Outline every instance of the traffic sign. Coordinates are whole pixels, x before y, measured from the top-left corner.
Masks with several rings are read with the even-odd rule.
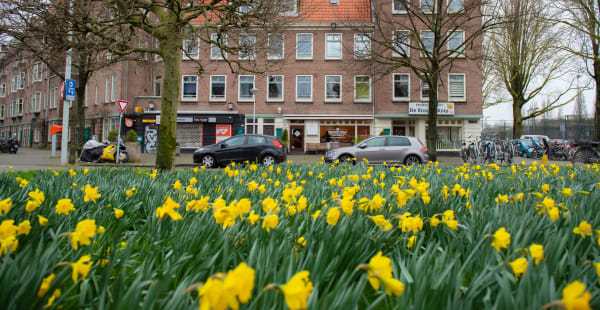
[[[74,101],[76,92],[75,90],[76,88],[76,81],[72,79],[67,79],[65,82],[65,100],[72,101]]]
[[[129,101],[121,100],[117,100],[117,104],[119,105],[120,113],[123,113],[125,111],[129,104]]]

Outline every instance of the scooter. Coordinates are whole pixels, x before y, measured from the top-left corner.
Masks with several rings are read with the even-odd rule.
[[[117,143],[113,142],[106,142],[102,143],[94,140],[88,140],[84,145],[82,151],[80,155],[80,162],[115,162],[117,151]],[[121,140],[119,143],[120,150],[119,151],[119,163],[126,163],[129,159],[129,155],[123,142]]]
[[[19,144],[15,137],[9,137],[9,138],[1,140],[0,141],[0,151],[1,151],[5,153],[11,153],[16,154],[18,150],[19,146]]]

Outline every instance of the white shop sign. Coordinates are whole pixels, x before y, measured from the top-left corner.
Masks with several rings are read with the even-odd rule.
[[[427,115],[429,110],[427,102],[409,102],[409,110],[408,115]],[[440,102],[438,104],[437,115],[454,115],[454,103],[446,102]]]

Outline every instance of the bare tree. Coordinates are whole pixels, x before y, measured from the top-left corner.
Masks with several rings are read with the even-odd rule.
[[[483,43],[488,46],[485,57],[489,66],[489,74],[486,79],[501,81],[503,88],[494,92],[495,102],[512,101],[513,123],[513,137],[519,137],[522,133],[522,125],[523,121],[542,115],[555,108],[566,104],[571,100],[565,98],[570,91],[574,89],[574,83],[570,82],[567,87],[548,95],[554,97],[550,102],[534,109],[529,109],[527,115],[523,115],[523,109],[527,103],[547,89],[552,83],[559,84],[559,80],[565,75],[570,73],[572,68],[568,66],[569,55],[561,51],[561,29],[552,22],[555,15],[543,0],[500,0],[497,14],[498,26],[488,32]]]
[[[443,83],[442,74],[450,72],[453,66],[458,67],[466,64],[465,60],[481,60],[481,35],[485,28],[489,27],[489,19],[482,18],[482,0],[397,0],[388,2],[377,1],[373,3],[374,26],[360,29],[364,34],[370,35],[373,46],[370,60],[376,75],[384,76],[405,68],[417,76],[428,93],[428,127],[426,135],[428,153],[431,160],[436,160],[437,114],[439,99],[438,86]],[[482,85],[470,85],[469,87],[480,88]]]

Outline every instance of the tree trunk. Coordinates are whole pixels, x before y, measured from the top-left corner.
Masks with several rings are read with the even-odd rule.
[[[163,59],[164,68],[163,79],[164,84],[161,102],[161,115],[159,129],[158,146],[156,158],[156,168],[163,170],[171,170],[174,168],[176,141],[176,123],[180,89],[180,68],[182,41],[181,29],[172,24],[168,24],[166,31],[170,34],[159,40],[160,44],[160,53]]]
[[[600,141],[600,55],[598,51],[599,50],[598,41],[595,39],[592,40],[597,44],[593,44],[594,52],[594,75],[593,77],[595,81],[595,91],[596,89],[595,100],[594,125],[594,132],[593,141]]]
[[[438,115],[437,117],[438,97],[437,86],[439,78],[437,67],[433,66],[432,69],[433,72],[430,79],[431,84],[429,86],[429,99],[428,122],[428,126],[426,135],[427,151],[429,158],[429,160],[434,162],[437,161],[437,151],[436,147],[438,130],[437,129],[437,123]]]
[[[520,100],[514,99],[513,100],[513,106],[512,104],[513,110],[513,139],[519,139],[522,134],[522,115],[521,108],[524,104],[518,101]]]

